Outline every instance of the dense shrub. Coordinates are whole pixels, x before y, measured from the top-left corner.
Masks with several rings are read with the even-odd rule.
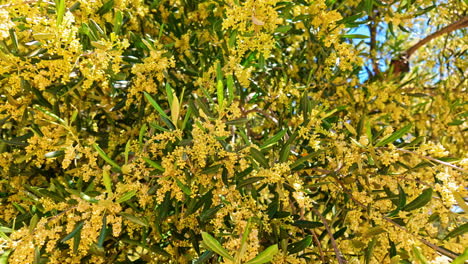
[[[454,263],[463,263],[467,237],[466,173],[468,169],[467,147],[466,39],[462,28],[467,5],[464,1],[339,1],[220,0],[216,1],[173,0],[37,1],[13,0],[0,4],[0,251],[2,263],[261,263],[429,263],[445,263],[457,258]],[[406,54],[412,42],[460,19],[459,27]],[[355,31],[370,28],[370,39]],[[409,66],[402,60],[413,54]]]

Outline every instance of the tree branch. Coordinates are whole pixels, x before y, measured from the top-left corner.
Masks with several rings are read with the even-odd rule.
[[[468,27],[468,16],[466,16],[461,19],[460,20],[449,25],[436,32],[429,35],[408,49],[406,50],[405,54],[407,58],[408,60],[414,52],[418,49],[426,44],[432,40],[444,34],[466,27]]]
[[[402,53],[402,55],[397,58],[392,59],[390,67],[392,70],[393,75],[399,75],[400,73],[409,72],[409,64],[408,60],[415,51],[429,42],[434,39],[442,35],[468,26],[468,15],[459,20],[445,27],[440,30],[429,35]]]
[[[328,222],[325,218],[317,209],[313,208],[312,209],[316,215],[320,217],[325,227],[327,232],[330,237],[330,240],[339,264],[344,264],[348,262],[344,259],[344,258],[338,247],[328,224]]]
[[[376,49],[376,43],[377,45],[376,39],[378,23],[376,20],[376,16],[371,16],[369,17],[370,21],[369,25],[370,37],[370,51],[369,53],[371,58],[374,75],[376,76],[380,74],[380,72],[377,61],[373,53]]]

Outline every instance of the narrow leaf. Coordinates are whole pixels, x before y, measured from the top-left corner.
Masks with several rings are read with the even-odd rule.
[[[364,39],[369,38],[369,36],[361,34],[343,34],[345,35],[341,35],[341,38],[358,39]]]
[[[288,245],[288,250],[289,254],[294,254],[299,252],[302,251],[308,247],[309,247],[312,242],[312,236],[308,235],[308,236],[301,240],[292,244]]]
[[[276,134],[272,137],[265,141],[263,145],[260,146],[261,149],[263,149],[278,142],[286,133],[287,131],[286,129],[282,129],[281,131]]]
[[[223,110],[224,106],[224,86],[222,81],[220,80],[218,80],[217,83],[217,94],[218,104],[221,112]]]
[[[148,227],[148,221],[143,217],[138,217],[131,214],[121,212],[121,213],[118,214],[122,216],[131,222],[136,223],[134,224],[140,225],[146,227]]]
[[[147,163],[154,168],[155,168],[161,171],[162,172],[166,171],[165,170],[161,165],[154,161],[153,161],[148,158],[144,157],[141,158]]]
[[[228,104],[231,104],[234,99],[234,80],[232,74],[230,75],[228,75],[226,81],[228,92]]]
[[[391,135],[382,140],[375,145],[375,147],[385,146],[386,145],[393,142],[398,139],[402,137],[404,135],[412,128],[412,124],[409,124],[398,130]]]
[[[278,247],[276,244],[269,247],[262,252],[260,253],[254,258],[245,263],[246,264],[261,264],[265,263],[270,262],[273,258],[278,252]]]
[[[454,197],[457,202],[457,205],[466,213],[464,214],[468,214],[468,206],[467,204],[459,192],[454,191],[453,193]]]
[[[185,194],[190,196],[191,194],[191,189],[180,181],[179,179],[175,178],[176,183],[178,186]]]
[[[429,264],[429,263],[422,253],[419,247],[415,246],[413,246],[413,252],[416,257],[419,261],[419,263],[424,264]]]
[[[153,99],[151,95],[145,92],[144,91],[144,95],[146,98],[150,103],[157,111],[161,116],[167,118],[165,119],[170,119],[167,115],[162,109],[157,102]]]
[[[84,223],[84,221],[80,221],[80,222],[76,224],[75,228],[73,229],[71,233],[70,233],[61,240],[60,242],[63,243],[69,240],[79,233],[83,227]]]
[[[116,203],[121,203],[129,200],[134,196],[135,196],[137,192],[136,190],[131,190],[133,191],[129,191],[124,194],[118,199],[117,198]]]
[[[322,153],[324,151],[320,150],[313,153],[308,154],[307,156],[302,157],[297,160],[292,164],[290,166],[291,169],[293,169],[299,166],[308,160],[312,158],[316,157]]]
[[[468,223],[466,223],[454,229],[448,234],[446,236],[444,239],[444,240],[455,237],[462,235],[467,232],[468,232]]]
[[[62,24],[64,15],[65,13],[65,0],[56,0],[56,6],[57,22],[57,26],[60,26]]]
[[[464,252],[461,254],[456,258],[455,258],[451,264],[463,264],[467,262],[468,260],[468,247],[466,248],[465,248]]]
[[[291,25],[283,25],[285,26],[280,26],[277,28],[276,28],[275,32],[284,33],[288,32],[292,27]]]
[[[117,10],[114,17],[114,21],[113,30],[115,34],[119,34],[122,24],[123,18],[122,13],[119,9],[118,12]]]
[[[266,168],[269,168],[269,165],[267,160],[263,154],[258,150],[254,148],[251,148],[250,151],[251,154],[254,159],[262,166]]]
[[[97,144],[93,144],[93,146],[101,157],[102,158],[111,165],[115,168],[120,172],[121,171],[121,167],[111,159],[107,156],[107,155]]]
[[[170,105],[170,107],[172,107],[173,97],[174,97],[173,90],[169,83],[166,83],[165,90],[166,88],[166,93],[168,97],[168,101]]]
[[[402,210],[407,211],[411,211],[422,207],[428,203],[429,203],[432,198],[432,192],[433,192],[432,188],[427,188],[429,189],[426,189],[417,197],[403,208]]]
[[[109,173],[105,170],[103,170],[103,183],[105,187],[108,194],[112,194],[112,183]]]
[[[311,229],[324,226],[322,225],[324,224],[320,222],[316,222],[304,220],[296,220],[292,225],[302,228]]]
[[[202,237],[204,245],[210,250],[229,260],[234,261],[234,257],[230,256],[226,249],[224,249],[220,243],[213,237],[207,233],[206,232],[202,232]]]

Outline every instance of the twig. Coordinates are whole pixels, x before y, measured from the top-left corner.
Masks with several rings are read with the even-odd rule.
[[[321,260],[322,260],[322,263],[328,263],[325,261],[324,254],[324,253],[322,249],[321,243],[318,238],[316,233],[312,229],[312,233],[314,240],[315,241],[319,251]]]
[[[468,173],[463,169],[447,162],[442,161],[434,158],[411,151],[399,148],[396,149],[401,152],[402,152],[416,155],[420,157],[437,163],[450,167],[459,171],[463,173]]]
[[[402,73],[407,72],[410,70],[408,61],[410,57],[415,51],[429,42],[434,39],[442,35],[468,26],[468,16],[466,16],[461,19],[447,26],[438,31],[431,34],[424,38],[401,54],[399,57],[392,59],[390,68],[393,69],[392,75],[397,76]]]
[[[276,124],[278,124],[278,120],[272,115],[261,109],[257,108],[253,108],[253,109],[248,110],[244,112],[244,115],[246,115],[253,112],[259,113],[263,115],[271,120]]]
[[[408,49],[406,50],[405,54],[408,59],[409,59],[412,54],[418,49],[432,40],[444,34],[466,27],[468,27],[468,16],[466,16],[461,19],[460,20],[449,25],[434,33],[433,33],[421,40],[417,43]]]
[[[369,27],[370,35],[370,51],[369,53],[371,57],[372,65],[375,77],[376,76],[380,75],[380,71],[375,57],[372,52],[376,50],[376,43],[377,45],[376,39],[378,23],[375,16],[371,16],[369,17],[370,21]]]
[[[328,224],[328,222],[325,218],[317,209],[313,208],[312,209],[316,215],[318,215],[321,219],[325,227],[327,232],[330,237],[330,240],[336,256],[339,264],[344,264],[348,262],[344,259],[344,258],[337,245],[332,233]]]

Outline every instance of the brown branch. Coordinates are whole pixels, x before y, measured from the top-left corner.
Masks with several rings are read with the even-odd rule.
[[[376,49],[377,44],[376,39],[378,23],[375,16],[370,16],[370,22],[369,26],[370,36],[370,52],[369,52],[371,59],[374,75],[376,76],[380,74],[380,72],[377,61],[373,53]]]
[[[459,20],[445,27],[440,30],[429,35],[402,53],[402,55],[396,58],[392,59],[391,63],[390,68],[394,76],[398,76],[401,73],[409,72],[410,69],[408,60],[415,51],[429,42],[434,39],[442,35],[468,26],[468,15]]]
[[[449,25],[434,33],[433,33],[421,40],[417,43],[408,49],[406,50],[405,54],[408,59],[409,59],[414,52],[418,49],[426,44],[432,40],[444,34],[466,27],[468,27],[468,16],[466,16],[461,19],[460,20]]]
[[[322,263],[328,263],[325,261],[324,254],[324,253],[322,249],[321,243],[318,238],[316,233],[312,229],[312,234],[315,242],[317,245],[320,255],[320,257],[322,261]]]
[[[330,240],[336,256],[339,264],[344,264],[348,262],[344,259],[344,258],[337,245],[330,228],[328,224],[328,222],[325,218],[317,209],[313,208],[312,209],[316,215],[318,215],[321,219],[325,227],[327,232],[330,237]]]

